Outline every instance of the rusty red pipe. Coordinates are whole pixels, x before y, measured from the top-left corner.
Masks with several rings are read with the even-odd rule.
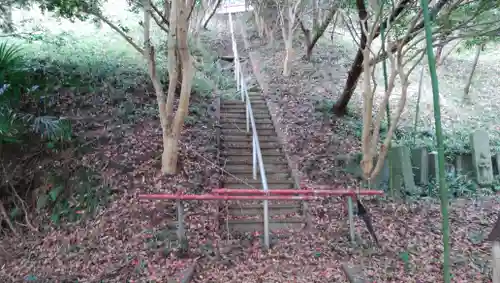
[[[169,199],[174,200],[319,200],[322,198],[318,196],[311,196],[281,195],[259,195],[247,196],[227,195],[205,194],[201,195],[187,194],[142,194],[138,196],[140,199],[161,200]]]
[[[229,189],[221,188],[219,189],[212,189],[212,193],[219,194],[240,194],[273,195],[294,195],[298,194],[303,195],[320,195],[343,196],[368,195],[382,195],[385,193],[383,191],[373,190],[360,190],[358,193],[353,190],[319,190],[307,189],[303,190],[297,189],[277,189],[269,190],[267,193],[262,190],[256,189]]]

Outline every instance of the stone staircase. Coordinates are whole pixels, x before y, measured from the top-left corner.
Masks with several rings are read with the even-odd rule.
[[[244,102],[238,99],[222,99],[220,107],[220,128],[221,134],[220,141],[222,166],[224,169],[222,187],[230,189],[263,189],[259,172],[255,181],[252,176],[252,131],[246,133],[246,115]],[[275,131],[275,127],[264,98],[260,93],[250,92],[249,95],[252,106],[264,164],[269,189],[292,189],[298,186],[292,176],[292,172],[288,165],[287,160]],[[234,201],[229,203],[227,210],[228,217],[223,226],[228,226],[230,232],[246,232],[263,231],[263,208],[262,201]],[[302,210],[301,203],[297,201],[269,201],[268,205],[270,218],[269,225],[271,231],[283,229],[300,229],[306,221],[300,215]],[[226,215],[226,211],[221,211],[222,215]]]

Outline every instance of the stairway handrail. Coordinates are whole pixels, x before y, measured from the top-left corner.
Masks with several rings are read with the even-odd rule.
[[[262,154],[253,111],[247,89],[246,83],[241,69],[241,65],[239,61],[237,49],[237,45],[234,33],[234,29],[232,19],[232,13],[228,13],[228,19],[230,28],[234,58],[235,68],[235,78],[237,81],[237,88],[240,92],[242,101],[245,103],[246,117],[246,131],[249,132],[251,127],[252,133],[252,163],[253,169],[252,173],[254,179],[257,179],[257,165],[259,168],[259,172],[264,193],[269,191],[268,185]],[[264,237],[265,247],[269,249],[269,228],[268,205],[268,200],[264,200],[263,207],[264,205]]]

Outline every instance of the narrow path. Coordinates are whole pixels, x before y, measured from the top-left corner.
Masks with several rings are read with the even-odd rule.
[[[238,99],[222,99],[220,111],[221,132],[222,134],[221,141],[223,164],[227,173],[223,182],[225,188],[244,189],[252,188],[257,189],[263,189],[260,172],[257,172],[257,178],[253,179],[252,131],[247,132],[245,104]],[[259,92],[250,92],[249,95],[255,120],[268,185],[269,189],[291,189],[299,186],[293,177],[274,125],[266,100]],[[261,203],[250,203],[246,201],[241,204],[230,205],[228,209],[229,218],[240,218],[236,220],[232,219],[226,223],[230,231],[246,232],[263,231],[263,211]],[[269,202],[270,230],[297,228],[302,228],[304,221],[299,214],[301,209],[300,202],[287,202],[283,203]],[[236,35],[239,58],[248,58],[241,35]],[[251,66],[247,59],[243,64],[244,69],[251,73]],[[224,55],[229,55],[226,50]],[[227,37],[231,38],[230,33]]]
[[[223,164],[227,173],[223,181],[224,187],[234,189],[263,189],[260,172],[257,172],[257,179],[253,179],[252,133],[246,131],[246,119],[245,104],[239,100],[227,100],[221,102],[221,140]],[[264,98],[258,93],[249,93],[254,114],[267,181],[269,189],[293,189],[295,185],[283,151],[280,145]],[[263,231],[263,210],[261,204],[250,204],[247,200],[240,204],[230,205],[228,209],[231,217],[235,216],[242,219],[228,221],[229,229],[244,232]],[[303,222],[301,218],[289,216],[297,216],[300,210],[299,202],[278,203],[269,201],[270,230],[300,228]]]

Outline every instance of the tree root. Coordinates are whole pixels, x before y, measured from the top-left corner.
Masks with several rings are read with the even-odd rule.
[[[193,278],[196,270],[196,266],[199,258],[196,258],[190,266],[184,271],[182,276],[180,280],[181,283],[190,283]]]
[[[342,269],[344,272],[347,278],[350,283],[366,283],[366,281],[363,277],[363,276],[359,274],[360,273],[356,271],[355,268],[350,267],[346,264],[345,263],[341,265]]]
[[[4,205],[3,204],[3,203],[0,199],[0,212],[1,216],[0,220],[2,220],[3,219],[7,224],[13,233],[18,237],[19,235],[8,215]]]
[[[30,230],[34,232],[38,232],[38,228],[34,227],[29,218],[27,206],[24,200],[20,197],[7,174],[5,167],[2,164],[2,169],[4,177],[5,183],[7,183],[12,192],[12,193],[15,197],[20,203],[22,208],[25,220],[26,225]],[[4,206],[3,207],[3,203],[2,206],[3,211],[5,211],[5,214],[8,218],[8,216]],[[9,225],[11,227],[12,223],[9,218],[6,219],[9,220],[10,224]],[[13,225],[11,228],[12,229]]]

